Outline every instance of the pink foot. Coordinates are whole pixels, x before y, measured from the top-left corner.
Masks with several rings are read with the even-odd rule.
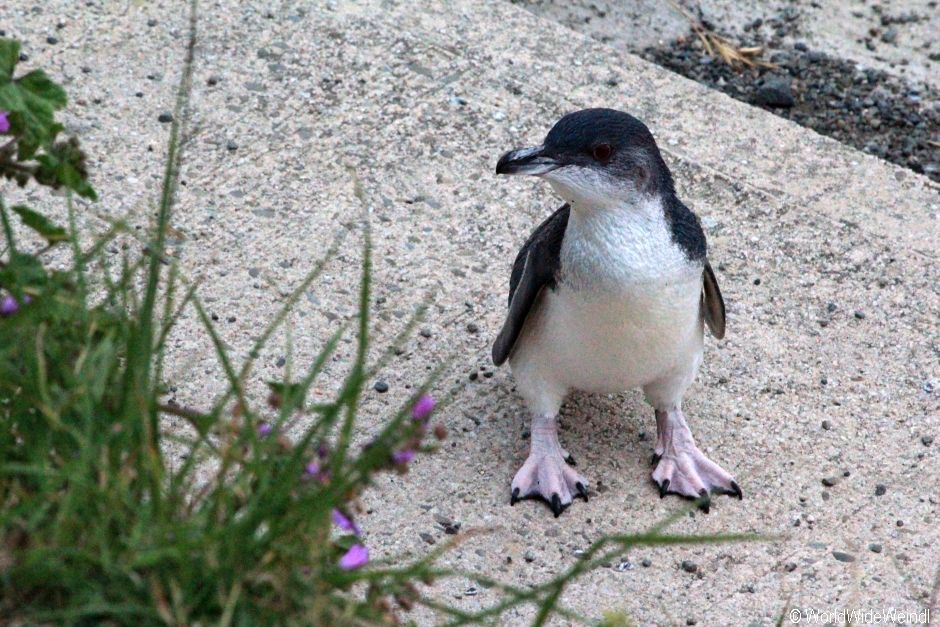
[[[710,507],[710,493],[726,494],[744,498],[741,489],[730,474],[705,456],[698,448],[680,410],[671,409],[667,411],[656,410],[658,438],[653,462],[656,466],[652,474],[652,478],[659,488],[661,498],[670,493],[701,500],[699,506],[707,514]]]
[[[520,500],[529,498],[540,499],[547,503],[556,517],[571,504],[575,495],[588,499],[588,482],[565,461],[565,457],[570,457],[561,447],[558,441],[554,417],[536,416],[533,420],[531,432],[531,448],[528,458],[516,474],[512,482],[511,506]]]

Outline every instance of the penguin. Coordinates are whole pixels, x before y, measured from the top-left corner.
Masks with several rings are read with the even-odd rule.
[[[695,442],[682,410],[682,399],[702,363],[705,326],[717,340],[725,336],[725,305],[707,254],[706,239],[697,216],[677,198],[673,178],[648,128],[639,119],[618,110],[594,107],[565,115],[553,126],[539,146],[508,151],[498,161],[495,174],[536,176],[547,181],[565,203],[535,229],[520,249],[511,270],[507,317],[492,347],[492,358],[497,367],[508,361],[519,393],[532,416],[529,456],[511,481],[511,505],[523,499],[543,499],[557,518],[578,495],[587,501],[589,484],[559,440],[556,421],[562,403],[571,390],[612,394],[639,387],[654,411],[657,428],[652,477],[662,497],[670,493],[698,500],[699,507],[708,513],[711,494],[744,495],[732,475],[702,453]]]

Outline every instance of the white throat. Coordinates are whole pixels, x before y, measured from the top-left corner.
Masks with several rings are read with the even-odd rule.
[[[701,264],[691,262],[685,253],[674,241],[661,199],[658,195],[643,195],[637,194],[615,206],[596,207],[573,204],[561,250],[562,281],[576,289],[628,289],[639,284],[659,283],[687,279],[690,275],[701,274]]]

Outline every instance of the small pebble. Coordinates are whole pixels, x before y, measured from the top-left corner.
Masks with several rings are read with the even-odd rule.
[[[231,152],[233,152],[237,150],[238,149],[238,145],[233,141],[229,140],[226,145],[227,150]]]
[[[168,112],[162,112],[158,117],[158,121],[161,123],[168,123],[172,122],[174,118],[172,114]]]
[[[833,551],[832,553],[835,559],[841,562],[845,562],[847,563],[854,562],[856,558],[852,555],[848,553],[839,551]]]
[[[466,328],[469,333],[475,334],[479,332],[479,327],[476,323],[472,322],[471,322],[467,324]]]
[[[924,435],[926,436],[922,436],[921,441],[924,446],[928,446],[929,447],[934,441],[934,436],[932,435]]]
[[[866,314],[862,311],[858,310],[854,312],[854,317],[857,319],[861,320],[866,318]]]
[[[789,108],[794,106],[795,102],[793,97],[789,78],[781,77],[769,77],[764,80],[755,93],[754,100],[758,104],[774,108]]]
[[[822,479],[822,484],[827,487],[833,487],[839,483],[839,478],[835,477],[828,477]]]
[[[54,45],[58,43],[59,42],[58,38],[57,38],[53,36],[48,36],[46,39],[47,43]]]
[[[877,553],[881,553],[883,549],[882,545],[877,543],[871,543],[868,548],[872,552]]]
[[[832,429],[830,421],[826,420],[823,420],[821,424],[822,429],[827,430],[827,431]]]
[[[644,559],[641,561],[641,565],[645,568],[646,568],[650,567],[652,563],[650,559]]]
[[[697,564],[689,560],[684,560],[681,564],[681,568],[686,572],[691,573],[695,573],[699,570]]]
[[[386,393],[389,389],[389,384],[383,380],[377,380],[374,385],[374,390],[380,393]]]
[[[886,486],[882,484],[877,484],[875,490],[875,495],[878,496],[882,496],[886,494],[887,488]]]

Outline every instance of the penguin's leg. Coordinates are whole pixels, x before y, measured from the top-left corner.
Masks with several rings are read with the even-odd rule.
[[[709,493],[727,494],[743,498],[741,490],[731,474],[705,456],[697,446],[678,403],[655,408],[655,414],[657,425],[657,439],[654,458],[655,468],[651,477],[659,488],[661,498],[670,493],[701,500],[700,506],[707,514],[710,504]]]
[[[569,457],[561,446],[558,438],[556,414],[535,414],[531,423],[530,451],[526,461],[516,474],[511,485],[511,504],[526,498],[535,498],[543,500],[548,504],[556,518],[570,504],[575,496],[582,496],[586,501],[588,497],[588,482],[566,462],[565,458]]]

